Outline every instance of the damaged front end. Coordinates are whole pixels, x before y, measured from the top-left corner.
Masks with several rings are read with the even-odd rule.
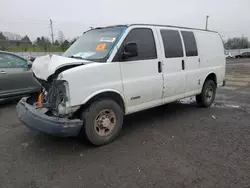
[[[16,108],[17,114],[20,120],[30,129],[35,130],[41,131],[52,135],[65,137],[72,136],[77,136],[79,133],[83,124],[82,120],[71,117],[77,108],[69,107],[68,102],[68,86],[66,81],[54,79],[51,78],[46,81],[37,79],[42,85],[42,91],[39,97],[30,97],[22,98],[19,102]]]
[[[42,91],[37,101],[36,100],[36,105],[41,108],[46,108],[49,112],[50,113],[56,116],[63,117],[69,117],[69,119],[78,108],[79,110],[79,106],[75,107],[71,107],[69,101],[69,88],[68,83],[67,81],[62,79],[62,77],[60,73],[71,68],[73,68],[80,65],[69,65],[71,66],[66,66],[59,69],[55,71],[54,75],[49,76],[47,80],[44,80],[37,78],[35,74],[34,76],[42,86]]]
[[[42,90],[38,98],[33,96],[22,98],[17,105],[16,109],[18,117],[25,125],[31,129],[41,131],[53,135],[66,137],[69,136],[77,136],[82,128],[83,121],[72,116],[76,112],[79,106],[75,107],[71,107],[69,98],[70,99],[68,82],[62,78],[62,72],[71,68],[82,65],[84,63],[79,62],[69,65],[68,63],[71,59],[63,57],[52,56],[51,58],[46,56],[42,58],[37,58],[33,64],[34,76],[42,85]],[[63,60],[66,65],[62,66]],[[48,64],[48,60],[51,64]]]
[[[71,116],[73,111],[68,106],[68,100],[69,92],[67,91],[68,87],[67,82],[62,80],[55,80],[57,79],[47,81],[43,81],[38,79],[42,86],[42,92],[39,97],[36,105],[41,108],[47,108],[53,115],[61,117],[69,117]]]

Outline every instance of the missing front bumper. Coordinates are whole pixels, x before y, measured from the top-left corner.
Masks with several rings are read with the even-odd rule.
[[[16,107],[16,111],[19,119],[29,128],[33,129],[49,134],[63,137],[76,136],[78,135],[82,127],[83,123],[81,120],[77,119],[73,119],[73,120],[66,118],[62,118],[54,116],[50,116],[46,115],[43,111],[38,109],[34,106],[31,105],[27,103],[27,98],[22,98],[19,102]]]

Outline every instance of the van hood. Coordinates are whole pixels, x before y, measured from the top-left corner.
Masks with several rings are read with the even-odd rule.
[[[33,63],[32,65],[32,69],[36,77],[43,80],[47,80],[49,76],[53,75],[58,69],[65,67],[71,68],[76,66],[85,64],[90,63],[90,61],[72,58],[65,57],[56,55],[47,55],[45,56],[37,57]]]

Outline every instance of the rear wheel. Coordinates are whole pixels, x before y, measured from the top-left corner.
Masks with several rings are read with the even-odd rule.
[[[89,141],[93,144],[97,146],[104,145],[113,141],[119,134],[121,130],[123,122],[123,112],[121,108],[115,101],[108,99],[101,99],[103,100],[96,101],[92,103],[89,107],[82,112],[82,116],[81,117],[84,122],[84,124],[83,128],[81,132],[81,136],[85,135]]]
[[[214,81],[212,80],[206,80],[204,86],[203,86],[201,94],[197,95],[196,98],[197,104],[202,107],[210,107],[214,101],[216,93],[216,85]]]

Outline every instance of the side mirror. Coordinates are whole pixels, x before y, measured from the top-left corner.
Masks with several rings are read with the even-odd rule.
[[[37,58],[31,56],[27,58],[29,59],[28,60],[32,62],[35,62],[33,61]]]
[[[138,54],[137,44],[133,42],[129,42],[131,43],[127,43],[124,47],[124,52],[122,54],[122,59],[127,59],[132,57],[136,57]]]
[[[33,63],[32,61],[28,60],[27,63],[28,67],[31,68]]]

